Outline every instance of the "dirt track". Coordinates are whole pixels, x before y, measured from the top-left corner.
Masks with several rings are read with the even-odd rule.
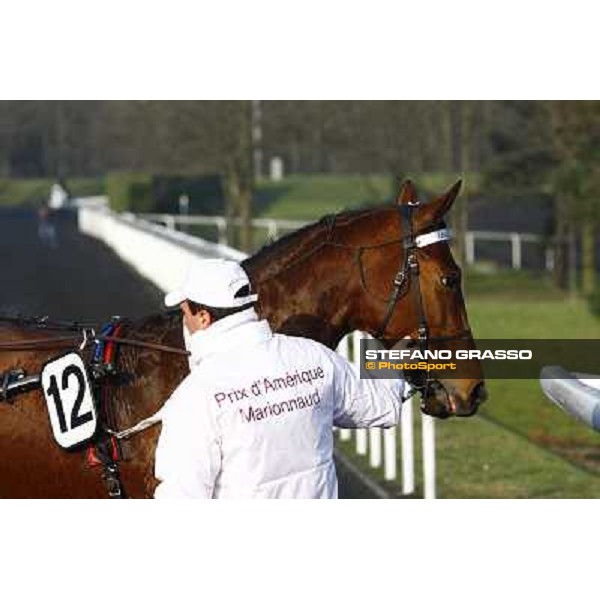
[[[37,213],[27,210],[1,210],[0,215],[0,255],[2,259],[2,289],[0,297],[0,312],[5,313],[19,312],[26,315],[47,315],[59,319],[104,319],[117,314],[133,316],[155,312],[160,309],[162,296],[158,289],[140,277],[101,243],[78,233],[74,214],[67,213],[58,215],[53,219],[57,233],[57,248],[44,244],[37,238]]]
[[[137,274],[102,243],[77,233],[75,214],[60,214],[52,218],[56,231],[56,248],[38,238],[38,217],[34,210],[22,209],[1,209],[0,214],[0,256],[2,260],[0,314],[48,315],[52,318],[64,320],[94,320],[103,321],[113,315],[134,317],[159,311],[162,304],[162,292]],[[373,498],[372,493],[338,464],[341,498]]]

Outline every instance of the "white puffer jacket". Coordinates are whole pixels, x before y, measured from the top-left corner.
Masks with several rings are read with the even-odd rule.
[[[156,454],[155,476],[161,481],[155,492],[155,498],[337,498],[337,481],[333,459],[333,427],[383,427],[395,425],[399,420],[404,381],[361,380],[352,365],[335,352],[314,341],[272,333],[267,321],[259,321],[253,308],[218,321],[207,329],[191,335],[192,371],[171,396],[161,412],[163,423]]]

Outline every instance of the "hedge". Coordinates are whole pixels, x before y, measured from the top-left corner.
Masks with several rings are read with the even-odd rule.
[[[48,201],[51,187],[55,180],[50,178],[21,179],[7,178],[0,178],[0,205],[32,205],[37,206]],[[72,197],[98,195],[104,193],[104,186],[102,178],[79,178],[67,180],[66,185]]]

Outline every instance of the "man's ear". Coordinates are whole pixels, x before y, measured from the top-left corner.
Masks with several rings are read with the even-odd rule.
[[[196,318],[198,322],[202,329],[205,329],[212,325],[214,321],[212,316],[208,310],[204,309],[200,309],[194,318]]]

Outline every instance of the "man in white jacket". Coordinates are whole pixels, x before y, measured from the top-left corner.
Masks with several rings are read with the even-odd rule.
[[[155,475],[160,482],[155,492],[155,498],[337,498],[337,480],[333,458],[333,427],[384,427],[396,425],[399,421],[404,387],[404,381],[360,379],[353,366],[334,351],[315,341],[273,333],[266,320],[259,320],[254,308],[258,296],[251,294],[249,278],[240,265],[232,261],[211,259],[196,261],[180,289],[166,295],[166,306],[180,306],[190,338],[192,370],[167,401],[162,411],[162,428],[156,452]]]

